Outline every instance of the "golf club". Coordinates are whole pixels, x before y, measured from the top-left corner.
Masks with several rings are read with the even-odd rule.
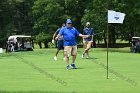
[[[98,35],[104,33],[104,32],[105,31],[93,34],[94,35]],[[88,37],[92,36],[93,35],[88,35]]]

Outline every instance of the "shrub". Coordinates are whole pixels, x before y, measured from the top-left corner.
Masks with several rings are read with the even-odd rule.
[[[56,45],[50,42],[48,42],[48,47],[51,48],[55,48]]]

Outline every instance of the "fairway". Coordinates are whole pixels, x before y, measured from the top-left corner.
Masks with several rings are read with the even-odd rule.
[[[90,51],[91,58],[89,59],[82,59],[81,56],[83,49],[79,48],[78,51],[76,62],[77,69],[66,70],[66,65],[65,61],[63,61],[62,51],[61,50],[58,56],[58,60],[56,61],[53,60],[55,49],[35,49],[34,51],[30,52],[22,52],[8,53],[4,53],[0,54],[0,93],[55,93],[139,93],[140,81],[140,54],[136,53],[130,53],[128,48],[113,49],[109,49],[109,79],[106,79],[106,49],[98,48],[92,48]],[[71,58],[70,56],[70,60],[71,62]]]

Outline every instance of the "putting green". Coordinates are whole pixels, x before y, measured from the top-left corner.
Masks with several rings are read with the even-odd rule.
[[[53,58],[55,51],[55,49],[35,49],[34,51],[30,52],[23,52],[7,53],[0,54],[0,93],[10,93],[14,92],[19,93],[64,93],[62,92],[69,93],[139,93],[140,81],[139,66],[140,68],[140,54],[136,53],[130,53],[128,48],[113,49],[109,49],[109,79],[106,79],[106,49],[102,49],[96,48],[90,50],[90,54],[91,58],[89,59],[83,59],[81,58],[82,50],[84,49],[78,49],[78,52],[76,62],[77,69],[66,70],[66,66],[65,61],[63,61],[62,51],[59,53],[57,61],[54,61]]]

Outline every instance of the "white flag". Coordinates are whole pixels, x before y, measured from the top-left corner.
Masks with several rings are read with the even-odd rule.
[[[118,12],[116,12],[112,10],[108,10],[108,23],[123,23],[124,19],[126,14]]]

